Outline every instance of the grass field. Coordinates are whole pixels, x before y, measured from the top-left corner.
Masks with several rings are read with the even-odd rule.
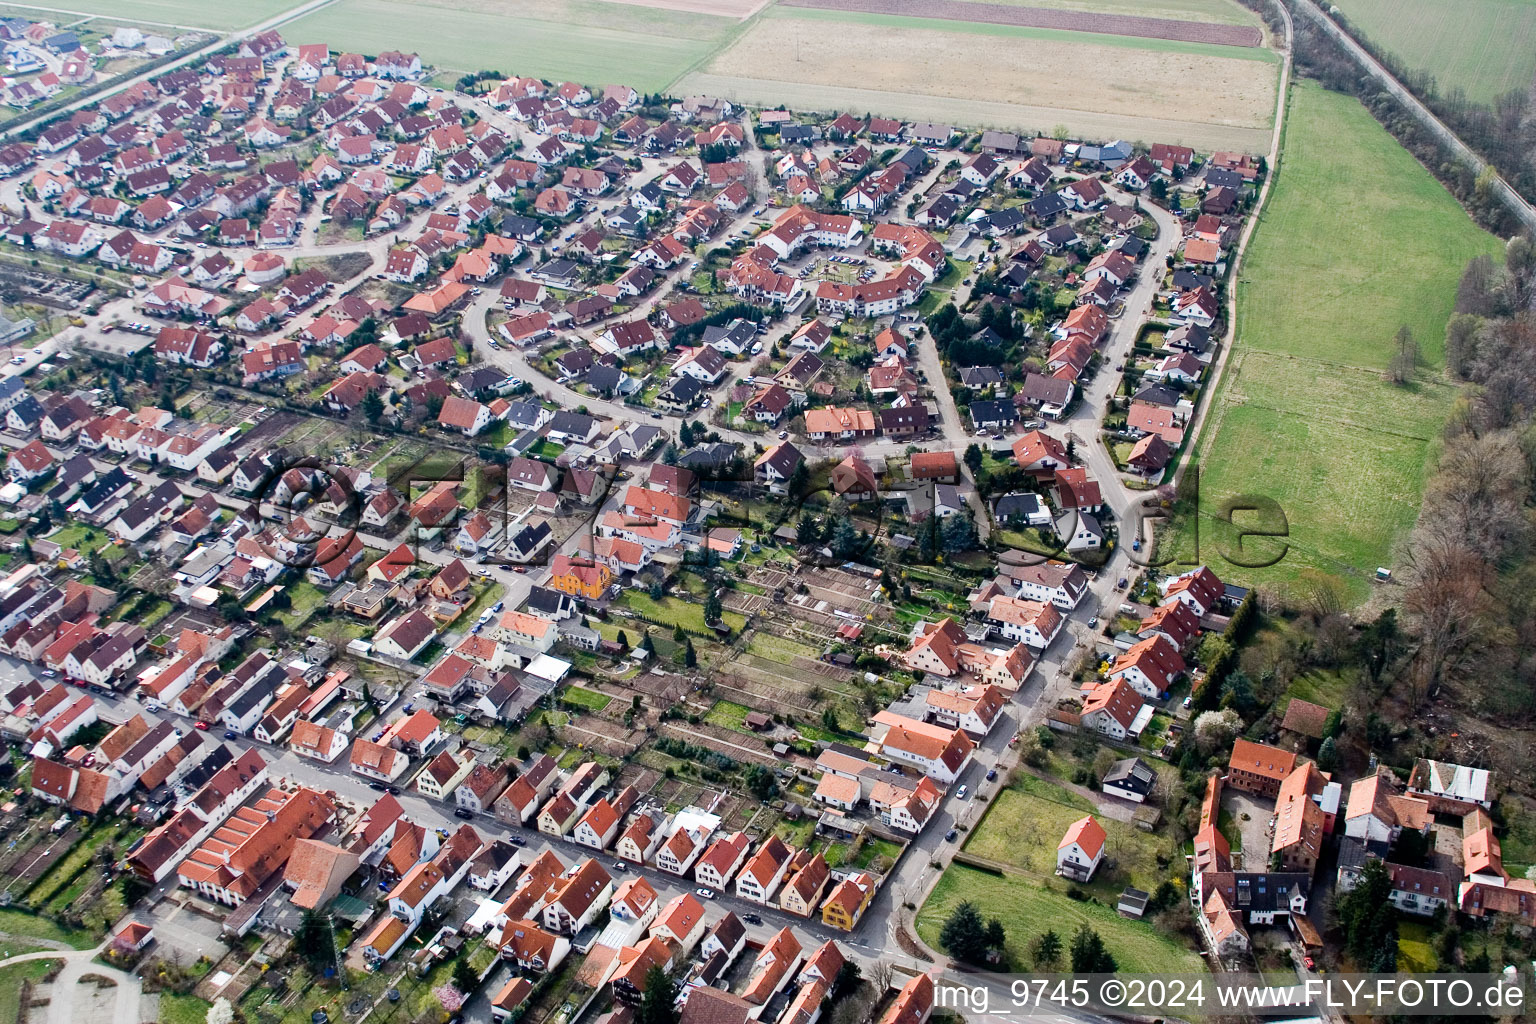
[[[1478,252],[1497,251],[1497,240],[1476,227],[1449,194],[1350,97],[1304,83],[1292,91],[1279,179],[1241,269],[1235,348],[1199,442],[1201,489],[1198,552],[1192,516],[1176,522],[1159,554],[1174,553],[1175,563],[1205,561],[1242,582],[1289,587],[1308,569],[1342,579],[1352,601],[1364,600],[1374,568],[1387,564],[1415,517],[1439,431],[1456,391],[1443,378],[1443,333],[1464,263]],[[1223,501],[1244,494],[1268,496],[1280,503],[1289,525],[1288,550],[1277,565],[1260,569],[1238,568],[1222,554],[1237,550],[1217,519]],[[1384,377],[1396,330],[1405,323],[1412,329],[1422,351],[1420,372],[1408,388],[1396,388]],[[1245,562],[1279,553],[1275,543],[1250,539],[1243,546]]]
[[[613,698],[609,695],[576,686],[570,686],[561,697],[564,702],[582,707],[594,712],[601,712],[610,704]]]
[[[963,125],[992,124],[1050,132],[1058,123],[1084,135],[1180,139],[1194,145],[1265,149],[1274,108],[1278,62],[1269,50],[826,10],[772,8],[699,71],[681,81],[675,91],[716,93],[744,101],[783,102],[794,108],[873,110],[906,118],[944,120]],[[1079,74],[1086,65],[1098,69],[1093,76]]]
[[[294,41],[327,40],[332,47],[374,52],[408,45],[427,63],[452,72],[499,69],[507,73],[596,84],[623,82],[643,92],[659,91],[705,57],[728,36],[738,20],[593,0],[522,0],[515,6],[491,0],[468,0],[464,3],[417,3],[400,0],[342,0],[284,27],[284,36]]]
[[[1054,876],[1056,847],[1044,837],[1061,837],[1070,825],[1093,809],[1082,797],[1026,774],[1013,785],[998,792],[986,814],[965,844],[965,852],[993,861],[1006,863],[1045,880]],[[1115,870],[1102,866],[1091,883],[1083,886],[1105,900],[1113,899],[1126,884],[1151,892],[1167,875],[1167,869],[1157,863],[1159,855],[1170,860],[1175,850],[1165,837],[1135,829],[1132,825],[1098,816],[1108,836],[1107,860],[1115,861]]]
[[[703,721],[712,725],[744,732],[751,732],[745,725],[746,716],[752,712],[746,706],[730,701],[720,700],[715,703],[703,717]]]
[[[52,10],[48,15],[49,20],[62,24],[68,15],[58,12],[73,12],[81,16],[101,16],[107,21],[131,22],[136,24],[229,30],[244,28],[267,20],[299,4],[302,0],[250,0],[240,3],[211,3],[204,0],[62,0],[56,4],[46,4]],[[23,5],[0,5],[0,14],[10,17],[9,8],[16,7],[31,10]]]
[[[1123,918],[1110,906],[1073,900],[1054,888],[1013,877],[1006,878],[960,865],[952,865],[944,874],[917,915],[917,930],[924,941],[937,950],[939,933],[946,918],[961,901],[969,900],[979,907],[984,917],[1000,917],[1007,931],[1006,951],[1012,968],[1019,969],[1030,963],[1028,950],[1034,939],[1048,929],[1055,930],[1065,947],[1083,922],[1096,930],[1116,959],[1119,970],[1128,973],[1204,973],[1204,963],[1196,953],[1159,933],[1149,922]]]
[[[630,590],[623,594],[621,602],[638,615],[654,623],[670,626],[681,625],[684,629],[707,633],[709,627],[705,624],[703,603],[694,603],[670,595],[657,602],[646,593]],[[732,629],[738,631],[745,625],[745,617],[738,613],[726,611],[722,613],[722,621]]]
[[[7,935],[63,942],[77,949],[91,949],[100,941],[86,932],[66,929],[50,920],[17,910],[0,908],[0,932]]]
[[[48,960],[35,960],[0,968],[0,1019],[9,1022],[19,1020],[21,986],[26,979],[39,983],[56,961]]]
[[[1354,29],[1379,48],[1396,56],[1404,66],[1434,75],[1440,94],[1459,87],[1472,100],[1485,102],[1512,90],[1528,90],[1536,73],[1536,4],[1528,0],[1333,0]]]

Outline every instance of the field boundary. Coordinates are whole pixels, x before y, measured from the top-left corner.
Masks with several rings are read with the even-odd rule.
[[[1260,27],[1103,13],[976,2],[969,0],[779,0],[782,7],[846,11],[960,22],[971,22],[1246,47],[1262,47],[1264,33]]]

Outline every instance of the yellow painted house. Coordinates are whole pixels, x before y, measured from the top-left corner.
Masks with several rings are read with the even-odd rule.
[[[555,558],[551,566],[551,576],[547,585],[551,588],[573,596],[594,600],[600,599],[614,581],[614,574],[606,564],[584,559],[578,560],[561,554]]]
[[[875,891],[874,877],[865,872],[859,872],[845,878],[830,892],[822,906],[821,920],[826,926],[847,932],[852,931],[872,901]]]

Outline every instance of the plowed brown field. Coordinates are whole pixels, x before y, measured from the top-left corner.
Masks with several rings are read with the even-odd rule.
[[[1264,41],[1259,27],[977,2],[970,0],[781,0],[782,6],[1005,25],[1237,46],[1258,47]]]

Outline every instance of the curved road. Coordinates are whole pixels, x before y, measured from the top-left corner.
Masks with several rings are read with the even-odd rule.
[[[103,976],[116,983],[111,990],[115,997],[112,1024],[141,1024],[142,985],[139,978],[119,969],[95,962],[95,958],[110,943],[109,939],[90,950],[45,951],[19,955],[0,961],[0,967],[38,960],[64,960],[64,965],[58,976],[48,984],[49,998],[46,1020],[47,1024],[75,1024],[83,1020],[91,1020],[101,1024],[100,1017],[90,1013],[80,998],[82,978],[87,974]]]

